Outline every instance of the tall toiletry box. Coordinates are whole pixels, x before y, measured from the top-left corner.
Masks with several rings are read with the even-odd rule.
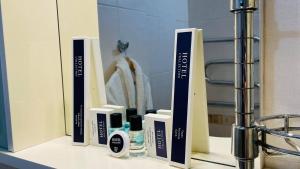
[[[190,166],[191,152],[201,152],[205,153],[208,152],[208,123],[207,104],[204,68],[203,33],[201,29],[190,28],[192,29],[180,29],[176,30],[175,37],[174,57],[173,76],[172,101],[171,109],[173,122],[172,120],[171,149],[170,164],[182,168],[189,168]]]

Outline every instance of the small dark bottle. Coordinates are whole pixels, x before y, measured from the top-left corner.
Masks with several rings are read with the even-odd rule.
[[[124,131],[128,133],[130,129],[130,117],[133,115],[137,115],[137,109],[135,108],[129,108],[127,109],[126,110],[126,121],[123,126],[124,130]]]
[[[122,114],[120,113],[114,113],[110,115],[110,121],[109,136],[112,132],[121,130],[124,131],[124,129],[122,123]]]

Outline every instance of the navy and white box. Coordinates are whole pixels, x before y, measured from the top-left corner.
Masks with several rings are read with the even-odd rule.
[[[90,40],[86,38],[73,38],[72,65],[72,74],[73,72],[72,79],[72,97],[73,103],[72,107],[73,111],[72,116],[73,116],[72,121],[72,133],[73,145],[88,145],[89,141],[88,117],[89,103],[89,86],[90,78],[89,80],[90,58]]]
[[[171,120],[171,116],[167,115],[155,114],[148,113],[150,114],[148,114],[144,116],[145,120],[144,124],[145,136],[145,144],[147,151],[148,156],[164,160],[168,160],[168,158],[170,155],[170,140]]]
[[[171,144],[170,165],[182,168],[190,168],[191,150],[199,152],[208,152],[208,125],[207,106],[206,93],[204,69],[203,42],[202,30],[193,28],[189,29],[180,29],[176,30],[175,37],[174,59],[173,74],[172,103],[171,107],[172,117]]]
[[[107,146],[107,141],[109,136],[110,120],[110,116],[112,113],[116,113],[119,112],[114,109],[106,108],[91,108],[89,114],[90,112],[90,143],[91,145],[100,146]]]

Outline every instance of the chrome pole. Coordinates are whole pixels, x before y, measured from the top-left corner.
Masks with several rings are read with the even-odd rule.
[[[233,146],[233,153],[236,158],[237,162],[236,167],[238,169],[254,169],[254,160],[258,155],[258,147],[256,144],[257,137],[257,133],[256,129],[254,125],[254,86],[254,68],[253,45],[254,41],[253,28],[253,13],[256,9],[256,0],[231,0],[231,12],[234,13],[234,17],[235,29],[234,28],[235,63],[235,124],[233,124],[233,132],[232,136]]]

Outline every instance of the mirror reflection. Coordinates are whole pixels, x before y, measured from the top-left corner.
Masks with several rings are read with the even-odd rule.
[[[204,29],[205,70],[208,105],[210,135],[214,136],[229,137],[231,134],[231,126],[234,122],[234,66],[233,59],[234,50],[233,37],[234,19],[233,15],[229,10],[229,1],[207,0],[176,0],[176,3],[170,0],[158,1],[132,1],[113,1],[99,0],[98,5],[100,37],[101,52],[106,86],[107,98],[109,104],[122,105],[129,107],[136,107],[139,114],[144,114],[147,109],[171,109],[173,63],[174,41],[175,29],[194,27]],[[255,11],[254,25],[255,27],[254,34],[256,38],[254,46],[254,57],[256,58],[255,71],[255,113],[257,118],[259,114],[259,23],[259,11]]]

